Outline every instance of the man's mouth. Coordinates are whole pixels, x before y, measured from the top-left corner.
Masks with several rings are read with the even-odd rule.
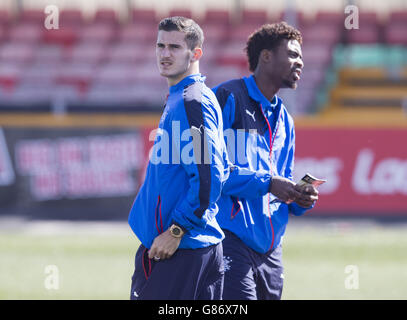
[[[295,82],[296,81],[298,81],[300,79],[301,71],[300,69],[295,69],[293,72]]]
[[[162,61],[160,62],[161,66],[166,67],[170,67],[172,64],[172,62],[168,61]]]

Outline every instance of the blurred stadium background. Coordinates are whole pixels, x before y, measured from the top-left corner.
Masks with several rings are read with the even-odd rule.
[[[407,0],[313,1],[298,0],[284,1],[246,0],[201,1],[69,0],[0,0],[0,299],[127,299],[137,241],[126,225],[128,212],[142,180],[149,148],[149,134],[157,124],[168,88],[165,80],[159,76],[155,62],[155,45],[157,22],[163,17],[171,15],[189,16],[199,22],[205,32],[204,55],[200,66],[209,86],[248,74],[244,48],[247,36],[263,23],[284,20],[298,27],[304,36],[302,48],[305,66],[297,91],[283,90],[279,93],[295,120],[297,135],[295,180],[307,172],[329,181],[322,187],[318,206],[305,217],[291,219],[285,240],[285,299],[407,299]],[[58,290],[45,289],[48,265],[58,266],[60,280]],[[53,4],[58,10],[59,29],[47,29],[45,8]],[[347,289],[347,266],[356,266],[358,285]],[[358,29],[345,28],[344,21],[357,7]],[[344,10],[349,5],[355,6],[351,12]]]

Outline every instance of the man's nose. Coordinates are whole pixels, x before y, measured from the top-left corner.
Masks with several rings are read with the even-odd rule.
[[[170,55],[170,51],[168,47],[166,45],[161,51],[161,56],[164,57],[169,57]]]
[[[302,59],[300,58],[298,58],[296,62],[297,67],[302,68],[300,69],[304,68],[304,63]]]

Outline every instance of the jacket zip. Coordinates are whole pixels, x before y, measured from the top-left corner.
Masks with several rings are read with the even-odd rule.
[[[157,201],[155,212],[155,219],[156,227],[158,234],[164,233],[163,232],[163,223],[162,219],[161,202],[161,198],[158,194]],[[158,220],[160,220],[160,227],[158,224]]]
[[[269,132],[269,143],[270,149],[269,153],[270,167],[270,173],[272,176],[272,154],[274,141],[278,131],[280,114],[278,115],[276,127],[274,134],[273,136],[273,133],[271,129],[271,126],[264,112],[261,104],[260,103],[260,108],[267,124]],[[267,204],[268,202],[268,213],[272,234],[272,241],[270,246],[269,249],[270,251],[273,247],[274,243],[274,229],[271,217],[270,204],[270,193],[269,191],[267,196],[268,198]]]
[[[238,208],[234,214],[233,212],[235,204],[235,200],[234,202],[232,198],[232,201],[231,217],[231,220],[234,219],[238,212],[241,210],[241,206],[239,202],[239,198],[237,196],[236,198],[236,202],[238,206]]]

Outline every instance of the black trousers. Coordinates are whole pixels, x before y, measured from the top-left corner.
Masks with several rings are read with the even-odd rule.
[[[223,242],[225,273],[223,300],[277,300],[281,299],[283,287],[283,277],[282,248],[281,244],[272,251],[263,254],[255,251],[242,242],[237,236],[228,230],[224,230],[225,234],[225,238]]]
[[[171,258],[157,261],[148,258],[148,250],[144,245],[140,245],[135,257],[135,269],[132,279],[130,300],[220,300],[222,297],[224,280],[223,251],[222,243],[204,248],[194,249],[178,249]]]

